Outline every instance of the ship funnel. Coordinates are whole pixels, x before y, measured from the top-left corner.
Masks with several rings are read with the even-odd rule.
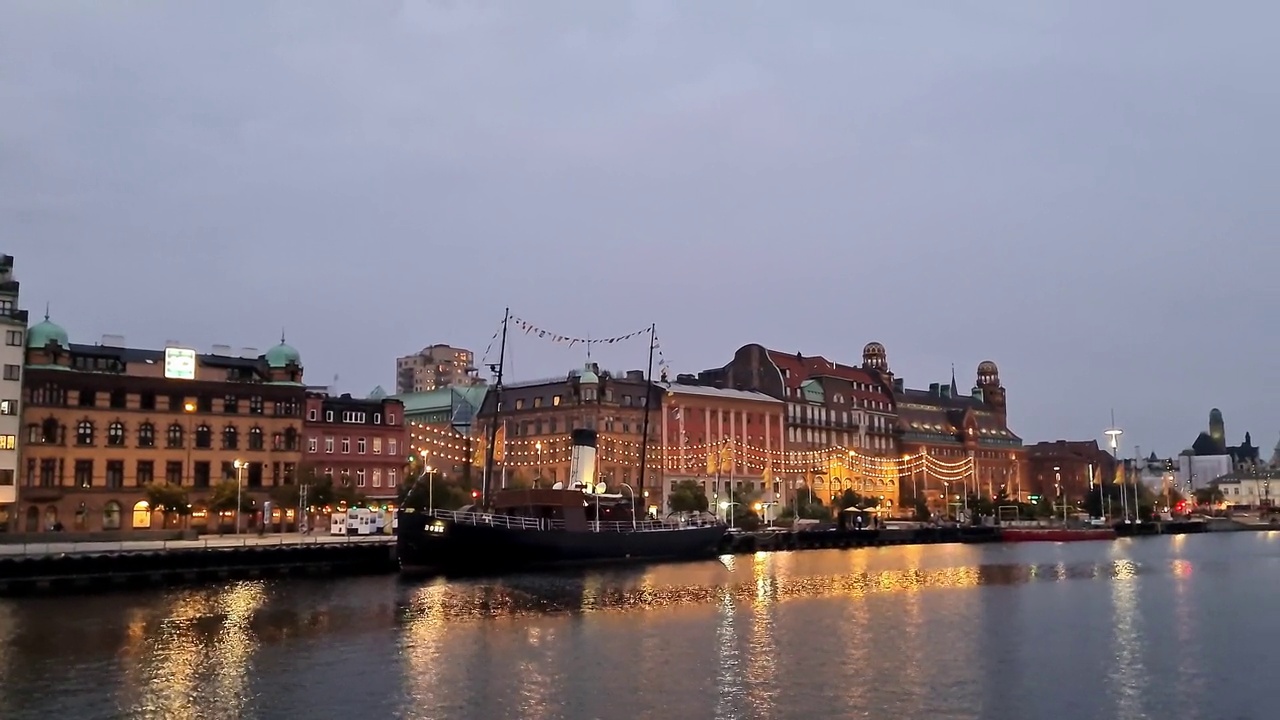
[[[597,433],[592,429],[573,429],[572,436],[570,475],[569,489],[595,488],[596,480],[597,442]]]

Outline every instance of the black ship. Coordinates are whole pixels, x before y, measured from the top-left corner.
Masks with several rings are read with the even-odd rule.
[[[724,524],[696,520],[662,521],[643,515],[643,510],[619,495],[605,494],[606,485],[596,482],[596,431],[585,428],[574,429],[569,483],[542,489],[503,490],[490,493],[498,420],[489,423],[481,504],[454,511],[405,507],[398,512],[397,553],[402,574],[471,573],[609,563],[684,560],[715,557],[728,531]],[[507,322],[504,318],[498,364],[490,367],[495,372],[494,409],[502,409],[502,378]],[[639,486],[643,490],[651,402],[646,400],[641,444]],[[656,339],[651,327],[649,372],[651,376]]]

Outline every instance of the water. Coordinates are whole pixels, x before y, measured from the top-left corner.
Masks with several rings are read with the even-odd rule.
[[[1267,699],[1280,673],[1273,660],[1280,637],[1280,533],[1240,533],[1051,545],[943,546],[764,554],[705,563],[470,582],[404,583],[395,579],[241,582],[219,587],[79,598],[0,600],[0,718],[374,718],[475,719],[920,718],[1183,718],[1269,720],[1278,714]]]

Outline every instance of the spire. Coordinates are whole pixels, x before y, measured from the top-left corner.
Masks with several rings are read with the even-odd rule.
[[[958,388],[955,373],[955,367],[953,362],[951,368],[951,377],[950,390],[952,397],[958,397]]]
[[[50,305],[49,301],[46,301],[46,307],[44,317],[45,322],[50,320]]]
[[[286,344],[285,330],[282,325],[282,327],[280,343],[282,345]]]

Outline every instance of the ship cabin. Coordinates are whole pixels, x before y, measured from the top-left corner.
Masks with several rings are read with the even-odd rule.
[[[495,514],[552,521],[555,526],[563,525],[564,529],[572,531],[590,530],[597,520],[602,523],[631,523],[633,516],[632,505],[626,498],[619,494],[594,493],[588,494],[577,488],[561,488],[547,489],[513,489],[499,491],[493,494],[492,505]]]

